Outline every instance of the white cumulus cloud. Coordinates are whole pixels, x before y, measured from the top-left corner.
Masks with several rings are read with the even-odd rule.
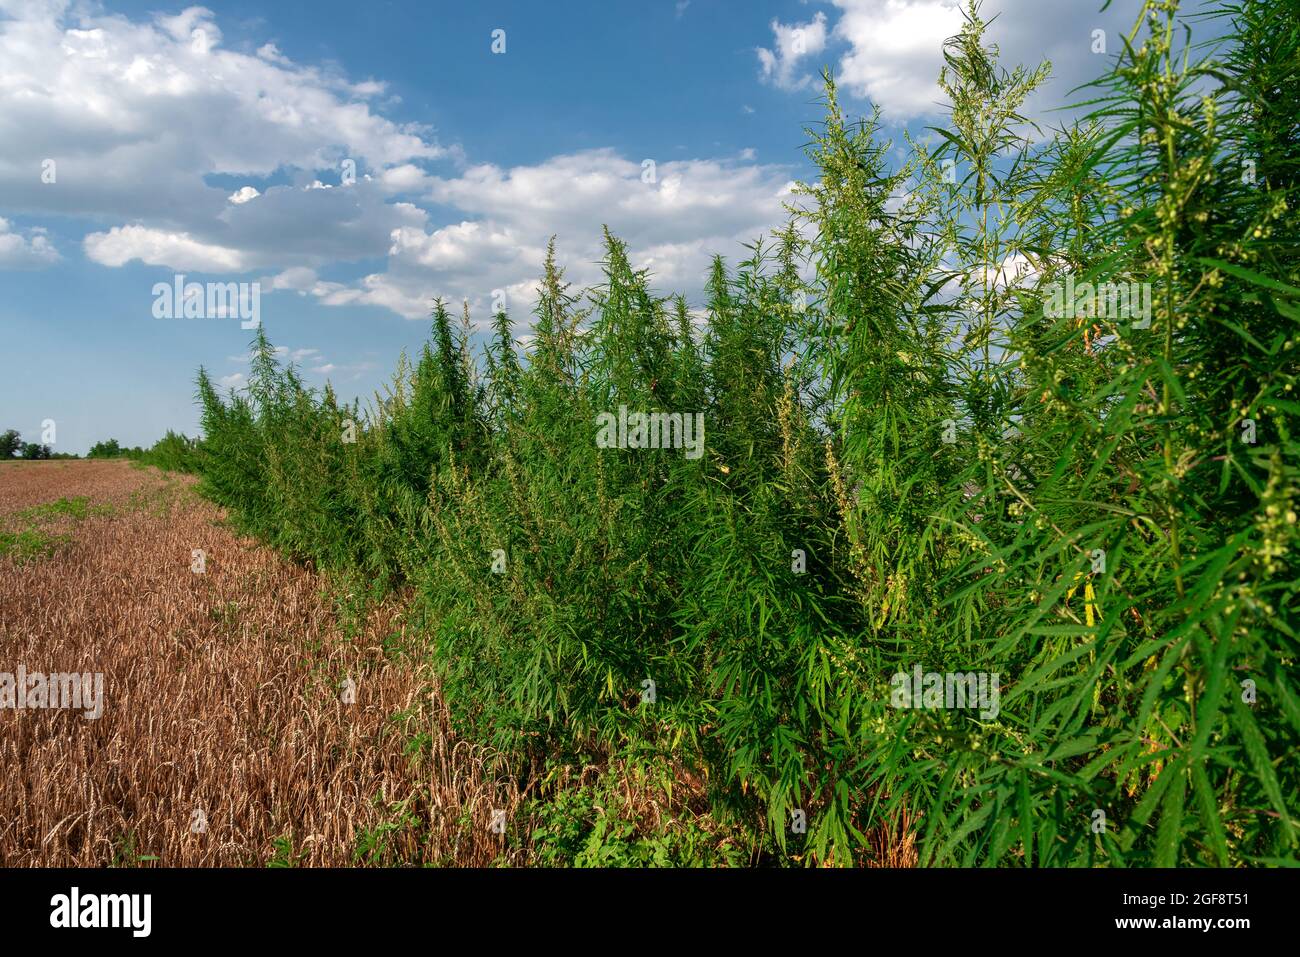
[[[107,232],[93,233],[86,236],[84,242],[86,254],[91,260],[106,266],[119,267],[135,259],[150,265],[166,266],[173,269],[212,272],[242,271],[247,265],[243,255],[239,250],[203,243],[182,232],[170,232],[137,225],[114,227]]]
[[[758,48],[756,52],[760,63],[761,76],[764,80],[784,89],[794,89],[806,86],[814,79],[810,73],[798,73],[801,62],[822,52],[826,45],[827,36],[826,15],[818,11],[810,22],[804,23],[783,24],[774,18],[771,23],[774,40],[773,49]]]
[[[962,29],[967,0],[831,0],[837,11],[832,23],[819,24],[820,13],[811,23],[787,25],[772,21],[773,48],[758,51],[763,80],[786,89],[804,88],[813,78],[800,63],[825,48],[827,61],[835,61],[835,78],[845,94],[878,104],[888,121],[941,115],[946,105],[936,80],[943,65],[942,44]],[[1121,35],[1131,27],[1141,8],[1140,0],[1114,0],[1104,12],[1099,3],[1058,0],[983,0],[978,13],[988,25],[984,42],[997,46],[1003,66],[1036,67],[1043,59],[1053,64],[1051,86],[1030,100],[1026,111],[1039,117],[1068,101],[1070,90],[1102,73],[1122,47]],[[1105,51],[1099,54],[1096,31],[1102,31]],[[801,54],[796,49],[796,30],[805,31],[799,35]]]
[[[736,258],[746,242],[784,222],[790,170],[757,162],[752,151],[721,159],[652,160],[595,148],[516,166],[468,161],[456,146],[444,147],[424,127],[393,122],[374,104],[385,83],[291,60],[271,41],[229,49],[215,13],[197,6],[143,18],[108,13],[96,4],[0,1],[0,165],[0,210],[86,221],[81,244],[89,261],[111,269],[135,263],[194,273],[260,273],[266,293],[295,293],[332,307],[373,306],[412,318],[425,318],[434,297],[470,301],[480,318],[499,289],[517,321],[526,322],[548,238],[558,236],[558,255],[578,287],[599,281],[604,225],[627,243],[635,264],[649,267],[665,290],[698,294],[714,251]],[[792,86],[827,44],[829,22],[819,13],[805,24],[775,25],[769,81]],[[0,239],[12,259],[21,240],[28,256],[56,255],[41,234]],[[42,162],[57,162],[57,182],[40,183]]]
[[[557,256],[579,288],[599,281],[604,225],[627,244],[635,265],[649,267],[656,284],[673,291],[698,292],[714,252],[736,257],[743,244],[785,222],[784,203],[790,199],[790,182],[786,168],[740,160],[678,160],[656,163],[653,183],[642,178],[646,167],[608,148],[557,156],[538,164],[507,167],[490,164],[473,165],[454,178],[428,177],[426,200],[461,211],[466,218],[434,228],[415,226],[393,230],[387,269],[351,284],[316,282],[310,292],[328,305],[377,304],[411,318],[426,318],[432,297],[469,301],[479,319],[484,319],[494,290],[505,290],[511,314],[522,319],[530,307],[548,238],[557,235]]]
[[[60,258],[59,254],[48,238],[43,228],[34,228],[27,231],[26,236],[13,230],[11,224],[0,216],[0,269],[28,269],[41,268],[57,262]]]

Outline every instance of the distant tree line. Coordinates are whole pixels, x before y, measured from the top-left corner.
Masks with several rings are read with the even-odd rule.
[[[125,448],[114,437],[93,444],[85,457],[89,459],[107,459],[122,458],[176,471],[192,471],[192,459],[198,446],[198,441],[168,430],[165,436],[148,449],[138,446]],[[22,441],[20,430],[9,429],[0,434],[0,460],[63,460],[81,458],[73,453],[53,452],[49,444]]]
[[[9,429],[0,434],[0,461],[12,459],[38,460],[43,459],[75,458],[75,455],[64,453],[54,453],[49,445],[35,442],[26,442],[22,440],[20,431],[13,429]]]

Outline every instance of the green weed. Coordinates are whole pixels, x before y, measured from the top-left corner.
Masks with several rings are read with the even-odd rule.
[[[706,781],[700,820],[734,822],[761,853],[814,865],[865,863],[878,836],[914,820],[922,865],[1231,865],[1296,860],[1300,699],[1292,669],[1300,647],[1300,447],[1294,354],[1300,307],[1298,12],[1294,5],[1242,0],[1219,6],[1233,27],[1217,47],[1185,49],[1177,2],[1147,2],[1113,69],[1086,92],[1091,116],[1038,130],[1019,112],[1048,71],[1000,64],[976,9],[943,50],[950,116],[898,164],[876,117],[848,118],[828,77],[825,122],[808,133],[819,180],[800,186],[790,225],[735,264],[713,262],[700,325],[683,299],[661,296],[609,233],[600,285],[572,291],[551,249],[544,263],[528,348],[519,349],[510,316],[496,314],[481,357],[441,301],[434,303],[430,341],[364,409],[308,387],[258,330],[247,389],[222,397],[201,369],[201,488],[243,528],[313,566],[359,577],[369,595],[403,585],[458,732],[534,773],[580,752]],[[732,850],[703,825],[657,825],[605,805],[610,795],[577,788],[546,799],[533,840],[544,863],[636,864],[733,863]],[[600,447],[597,422],[618,410],[703,414],[703,449]],[[900,705],[898,677],[914,671],[1000,678],[997,709]],[[1108,292],[1059,308],[1062,285]],[[381,852],[386,832],[366,838],[364,854]]]

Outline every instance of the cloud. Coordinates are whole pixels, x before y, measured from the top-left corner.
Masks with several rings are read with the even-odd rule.
[[[285,172],[334,170],[347,158],[361,170],[440,160],[450,154],[419,126],[392,122],[368,104],[385,86],[371,79],[357,82],[325,69],[293,63],[268,43],[255,55],[227,49],[213,13],[201,6],[143,21],[60,3],[17,3],[5,0],[6,18],[0,18],[0,198],[0,208],[20,213],[80,217],[124,227],[131,223],[191,237],[197,243],[239,249],[243,261],[258,262],[266,251],[304,263],[338,248],[319,241],[320,221],[339,214],[338,201],[279,199],[275,207],[304,213],[304,228],[284,239],[269,221],[250,212],[234,217],[232,210],[262,207],[270,190],[251,183],[233,194],[211,182],[214,176],[267,177]],[[355,258],[382,254],[392,228],[411,222],[410,215],[386,210],[385,194],[378,189],[351,198],[372,208],[345,212],[343,232]],[[44,161],[54,160],[55,183],[40,182]]]
[[[275,358],[282,364],[292,364],[300,370],[325,378],[346,378],[357,381],[363,373],[372,371],[377,367],[374,362],[367,361],[356,363],[337,363],[326,359],[318,348],[312,347],[289,348],[285,346],[275,346],[274,351]],[[242,372],[236,372],[218,379],[223,388],[239,388],[247,383],[247,375]],[[253,357],[251,352],[241,355],[227,357],[228,361],[245,366],[249,365]]]
[[[272,347],[276,358],[281,361],[288,361],[296,364],[311,359],[317,359],[320,355],[320,349],[312,347],[302,347],[291,350],[286,346],[281,345]],[[249,364],[255,354],[251,351],[240,355],[226,357],[229,361],[244,364]]]
[[[247,262],[239,250],[199,242],[186,233],[169,232],[137,225],[114,227],[106,233],[93,233],[86,236],[84,242],[86,254],[92,261],[111,267],[119,267],[135,259],[150,265],[166,266],[178,270],[192,270],[204,272],[238,272],[247,267]]]
[[[937,80],[942,64],[943,43],[961,30],[966,0],[831,0],[838,13],[829,27],[820,13],[810,24],[785,25],[773,20],[774,47],[758,50],[762,80],[784,89],[803,89],[813,78],[801,69],[801,60],[827,49],[836,61],[836,81],[845,94],[877,104],[888,121],[940,115],[945,110]],[[985,41],[999,48],[1002,65],[1036,67],[1043,59],[1051,62],[1054,74],[1047,87],[1027,103],[1026,112],[1040,117],[1069,101],[1068,91],[1102,73],[1122,46],[1121,35],[1131,27],[1141,8],[1139,0],[1115,0],[1104,13],[1097,10],[1101,3],[1064,3],[1039,0],[983,0],[979,14],[988,24]],[[1104,56],[1094,52],[1094,30],[1104,30],[1107,46]],[[802,54],[795,49],[795,31],[802,29]]]
[[[827,39],[826,18],[825,13],[819,12],[807,23],[782,24],[776,18],[770,22],[774,37],[773,49],[757,48],[756,52],[760,63],[760,77],[782,89],[797,89],[809,85],[813,79],[810,74],[795,75],[800,61],[818,54],[825,48]]]
[[[312,288],[318,281],[316,270],[306,267],[294,267],[283,271],[273,277],[262,279],[261,284],[266,290],[289,290],[304,293]]]
[[[345,262],[382,257],[387,252],[394,229],[425,226],[429,214],[410,202],[392,202],[380,180],[361,179],[347,187],[314,181],[305,185],[269,186],[253,202],[227,204],[203,232],[210,241],[241,250],[248,265],[271,268],[297,266],[319,268],[332,262]]]
[[[419,192],[427,190],[431,186],[432,178],[426,171],[415,165],[407,163],[387,169],[381,172],[379,179],[382,186],[387,192],[394,194]]]
[[[281,54],[276,44],[268,42],[257,49],[256,54],[259,57],[269,62],[285,66],[291,66],[293,62]]]
[[[906,117],[931,112],[940,98],[940,91],[936,81],[942,62],[942,45],[947,38],[959,32],[963,22],[960,0],[833,0],[842,13],[834,28],[834,37],[848,43],[850,48],[840,59],[836,81],[853,95],[872,100],[887,114]]]
[[[569,153],[519,167],[467,162],[456,146],[443,147],[421,127],[393,123],[370,105],[385,85],[292,61],[271,41],[250,53],[228,50],[216,17],[203,6],[142,20],[52,2],[21,5],[1,0],[11,16],[0,23],[0,208],[87,220],[82,246],[89,261],[113,269],[134,262],[194,273],[261,273],[264,291],[305,295],[328,307],[378,307],[409,318],[427,318],[432,298],[467,299],[483,317],[496,289],[505,291],[512,315],[525,322],[549,237],[558,235],[558,255],[577,287],[599,281],[603,223],[628,244],[631,256],[674,291],[699,292],[713,252],[742,255],[742,245],[784,221],[790,170],[755,162],[752,151],[724,159],[646,160],[605,149]],[[771,82],[795,83],[796,66],[825,47],[828,24],[820,13],[803,27],[776,25]],[[41,163],[48,157],[58,163],[55,183],[40,183]],[[338,267],[361,263],[362,276]]]
[[[778,212],[789,181],[786,168],[711,159],[657,161],[628,159],[608,148],[555,156],[537,165],[503,168],[494,164],[476,164],[452,180],[435,176],[429,198],[541,236],[591,231],[595,223],[605,223],[629,242],[666,240],[703,232],[726,235],[754,226],[756,221]]]
[[[410,227],[393,230],[386,270],[351,284],[314,282],[309,288],[325,305],[381,305],[409,318],[425,318],[435,295],[456,302],[467,299],[479,317],[485,317],[495,289],[504,291],[511,313],[519,320],[531,304],[549,236],[557,235],[557,256],[579,288],[599,281],[604,225],[627,244],[635,264],[649,268],[657,285],[690,293],[700,290],[713,253],[739,254],[741,245],[785,221],[784,203],[791,198],[788,169],[738,160],[674,160],[648,166],[606,148],[556,156],[542,163],[505,168],[492,164],[473,165],[454,178],[428,177],[426,201],[459,210],[466,218],[434,228]]]
[[[1028,257],[1018,252],[1005,257],[995,268],[992,264],[987,264],[981,268],[977,266],[970,271],[967,282],[973,287],[987,284],[990,288],[1000,291],[1017,288],[1033,283],[1039,273],[1033,261]]]
[[[26,235],[13,231],[10,223],[0,216],[0,269],[10,270],[43,268],[56,262],[60,259],[59,253],[50,242],[43,228],[33,228],[27,231]]]

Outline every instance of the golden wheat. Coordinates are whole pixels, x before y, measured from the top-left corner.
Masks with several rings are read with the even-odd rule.
[[[75,521],[75,532],[48,557],[20,562],[0,557],[0,672],[98,672],[104,675],[104,710],[98,721],[69,710],[0,710],[0,866],[95,866],[156,861],[161,866],[259,866],[276,855],[306,866],[419,863],[474,865],[521,860],[526,851],[490,828],[495,810],[513,819],[519,792],[484,751],[453,740],[429,670],[415,658],[391,653],[406,643],[400,598],[388,599],[346,630],[319,577],[221,526],[221,511],[193,495],[189,481],[115,462],[51,463],[0,467],[0,519],[12,523],[21,508],[80,495],[114,510]],[[350,677],[355,684],[355,703],[343,703],[339,688]],[[204,573],[191,571],[193,549],[206,553]],[[356,852],[364,834],[381,835],[360,857]]]

